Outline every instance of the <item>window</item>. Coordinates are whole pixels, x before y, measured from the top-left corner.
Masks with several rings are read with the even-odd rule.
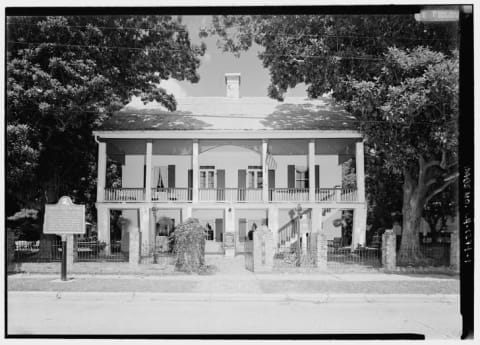
[[[252,189],[259,189],[263,188],[263,173],[260,166],[260,170],[256,167],[249,166],[249,168],[247,171],[247,188]],[[250,169],[253,168],[255,169]]]
[[[215,187],[215,167],[213,166],[201,166],[200,169],[200,185],[199,187],[203,189],[214,189]]]
[[[152,187],[157,187],[155,188],[163,189],[168,187],[168,166],[158,166],[153,168],[152,185]]]
[[[301,188],[301,189],[310,187],[309,186],[309,180],[308,169],[304,167],[299,167],[298,165],[295,169],[295,188]]]

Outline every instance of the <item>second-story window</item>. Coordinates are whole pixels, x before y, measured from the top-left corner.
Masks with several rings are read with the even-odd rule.
[[[297,166],[295,170],[295,188],[299,188],[303,189],[309,187],[309,181],[308,168],[304,167]]]
[[[260,166],[249,166],[247,172],[247,188],[252,189],[259,189],[263,188],[263,178],[262,167]]]
[[[215,167],[213,166],[201,166],[200,169],[200,185],[199,187],[203,189],[214,189],[215,187]]]

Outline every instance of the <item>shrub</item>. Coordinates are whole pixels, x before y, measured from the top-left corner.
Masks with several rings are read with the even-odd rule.
[[[184,272],[195,272],[200,273],[205,267],[205,229],[196,218],[187,218],[185,222],[177,226],[171,236],[171,238],[174,244],[173,250],[175,255],[175,266],[176,270]]]

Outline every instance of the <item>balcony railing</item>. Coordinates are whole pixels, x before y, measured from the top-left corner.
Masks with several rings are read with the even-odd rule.
[[[198,198],[199,202],[263,202],[263,189],[224,188],[211,188],[213,189],[200,188],[198,191]],[[353,202],[358,201],[358,194],[356,189],[328,188],[315,189],[315,202],[320,203]],[[191,202],[193,197],[193,188],[151,188],[151,200],[155,202]],[[268,190],[268,202],[309,202],[309,188],[276,188]],[[105,201],[113,201],[120,202],[124,201],[137,202],[145,200],[145,190],[142,188],[107,188],[105,191]]]
[[[305,201],[309,201],[309,188],[276,188],[269,190],[269,200],[273,202],[278,202]]]
[[[105,201],[145,201],[145,192],[143,188],[105,188]]]
[[[357,196],[357,189],[329,188],[315,189],[315,202],[353,202],[358,201]]]
[[[199,188],[199,201],[204,202],[214,201],[237,202],[249,202],[262,201],[262,189],[251,189],[229,188],[225,188],[209,189]]]
[[[151,193],[152,201],[173,202],[187,202],[192,200],[192,188],[153,188]]]

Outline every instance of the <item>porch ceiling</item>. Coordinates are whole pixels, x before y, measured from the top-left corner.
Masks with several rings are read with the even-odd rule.
[[[313,100],[297,97],[288,98],[284,103],[264,97],[248,97],[237,99],[230,99],[223,97],[190,97],[177,99],[177,111],[171,113],[157,103],[150,103],[146,105],[139,103],[131,103],[102,124],[101,131],[134,131],[199,130],[354,130],[358,128],[353,116],[349,115],[344,109],[334,104],[331,98],[322,98]]]

